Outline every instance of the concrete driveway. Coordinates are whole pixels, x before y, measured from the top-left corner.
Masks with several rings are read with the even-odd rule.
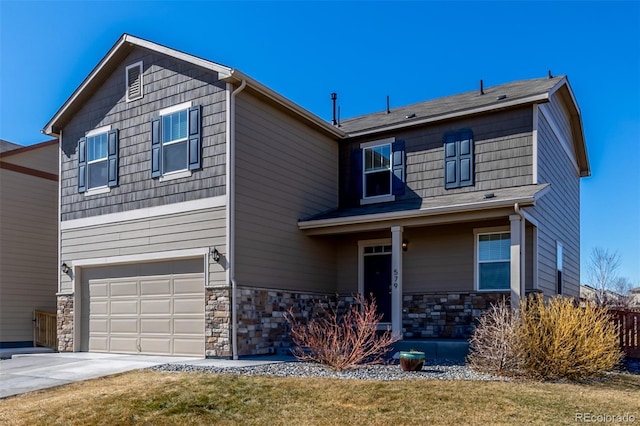
[[[293,361],[293,357],[283,356],[265,356],[247,357],[240,360],[211,359],[184,357],[109,354],[78,352],[74,353],[54,353],[15,355],[10,359],[0,360],[0,398],[85,380],[134,370],[147,368],[167,363],[186,364],[197,366],[211,366],[223,368],[243,367]]]
[[[156,356],[83,353],[62,353],[14,355],[12,359],[0,361],[0,398],[75,382],[154,366],[167,363],[187,363],[201,360],[197,358]]]

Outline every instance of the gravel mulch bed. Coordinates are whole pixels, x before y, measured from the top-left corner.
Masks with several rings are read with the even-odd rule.
[[[208,366],[196,366],[185,364],[166,364],[149,368],[155,371],[178,372],[198,372],[222,374],[232,374],[252,376],[257,375],[283,377],[306,377],[388,381],[414,379],[439,380],[467,380],[506,381],[510,379],[472,371],[468,366],[459,363],[444,361],[427,361],[421,371],[413,372],[404,372],[398,364],[364,366],[339,372],[330,369],[322,365],[305,362],[288,362],[248,367],[227,367],[223,368]]]

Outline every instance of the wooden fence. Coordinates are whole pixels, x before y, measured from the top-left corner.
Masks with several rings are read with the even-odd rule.
[[[625,353],[627,357],[634,358],[640,358],[640,311],[632,310],[623,310],[611,309],[611,313],[619,331],[620,347]]]
[[[36,346],[41,346],[57,349],[57,331],[56,314],[38,310],[35,310],[34,329],[34,342]]]

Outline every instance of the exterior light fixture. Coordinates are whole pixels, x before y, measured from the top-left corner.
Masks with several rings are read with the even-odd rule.
[[[64,274],[68,274],[71,270],[71,268],[65,263],[67,262],[63,262],[61,265],[61,270]]]
[[[402,250],[406,252],[408,249],[408,247],[409,241],[405,239],[405,240],[402,241]]]
[[[211,255],[214,261],[214,262],[219,263],[220,261],[220,254],[216,247],[213,247],[210,252]]]

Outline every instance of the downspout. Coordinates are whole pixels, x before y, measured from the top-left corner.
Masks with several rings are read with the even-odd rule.
[[[232,348],[232,359],[238,360],[237,327],[237,285],[235,277],[235,98],[246,86],[246,80],[243,79],[239,87],[231,92],[229,107],[229,121],[228,141],[227,148],[229,153],[228,158],[227,188],[228,192],[228,245],[227,249],[229,280],[231,284],[231,294]]]

